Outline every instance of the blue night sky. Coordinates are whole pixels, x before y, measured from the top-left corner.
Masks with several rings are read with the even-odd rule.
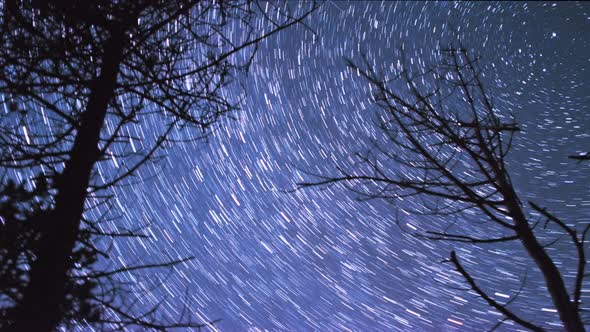
[[[326,2],[306,21],[316,34],[301,26],[283,32],[262,43],[248,74],[226,92],[233,97],[246,96],[235,120],[223,120],[207,142],[177,144],[166,150],[167,158],[141,170],[138,181],[116,190],[115,212],[123,214],[118,225],[150,224],[151,240],[117,241],[112,253],[116,263],[129,264],[189,256],[197,257],[170,273],[127,276],[147,293],[141,304],[153,303],[163,296],[169,297],[164,312],[172,316],[181,309],[186,294],[198,317],[204,320],[223,319],[214,327],[218,331],[433,331],[490,329],[501,317],[477,297],[456,287],[466,287],[449,264],[441,264],[453,247],[461,253],[466,267],[497,300],[516,291],[525,272],[528,277],[524,292],[511,308],[548,327],[559,321],[542,289],[542,281],[518,243],[476,247],[425,241],[412,236],[396,226],[396,207],[379,200],[358,202],[355,195],[340,187],[312,188],[287,193],[299,182],[311,179],[304,173],[334,174],[336,165],[348,165],[347,157],[368,148],[369,139],[376,131],[368,84],[346,68],[344,58],[360,59],[362,51],[384,68],[400,59],[400,48],[415,66],[432,63],[437,46],[450,42],[456,33],[463,44],[482,57],[486,84],[500,111],[513,114],[521,126],[509,159],[509,168],[521,199],[534,201],[561,216],[567,223],[590,223],[589,164],[569,160],[566,156],[590,149],[590,65],[590,3],[498,3],[338,2]],[[397,216],[403,229],[424,227],[438,220],[401,213]],[[571,267],[571,249],[565,241],[550,251],[557,261]],[[166,277],[163,287],[149,292],[150,283]],[[517,330],[516,326],[506,323],[500,330]],[[396,203],[402,210],[406,201]]]

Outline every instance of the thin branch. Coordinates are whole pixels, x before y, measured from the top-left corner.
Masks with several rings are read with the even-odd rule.
[[[501,313],[507,318],[524,327],[537,332],[542,332],[546,330],[532,323],[521,318],[503,305],[499,303],[493,299],[484,291],[478,286],[473,278],[464,268],[459,261],[455,251],[451,251],[451,256],[449,260],[454,265],[457,270],[464,278],[471,287],[471,289],[477,293],[481,297],[492,307]]]

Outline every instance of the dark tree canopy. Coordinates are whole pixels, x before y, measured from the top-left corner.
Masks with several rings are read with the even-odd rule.
[[[209,322],[197,322],[189,315],[163,322],[156,319],[158,306],[137,312],[132,310],[137,302],[129,299],[134,294],[114,277],[118,273],[153,267],[172,267],[191,258],[122,267],[113,271],[96,271],[94,262],[100,257],[109,258],[96,244],[104,238],[145,237],[135,229],[112,232],[102,226],[108,220],[112,194],[108,189],[131,177],[141,166],[159,159],[159,151],[177,140],[176,131],[189,131],[192,140],[202,140],[220,120],[238,109],[240,101],[231,99],[225,89],[234,85],[235,76],[248,68],[259,42],[280,31],[303,21],[316,8],[315,4],[263,3],[248,1],[174,1],[140,0],[124,1],[12,0],[4,3],[0,26],[0,94],[4,110],[0,116],[0,166],[3,176],[1,209],[3,222],[0,249],[3,281],[0,300],[3,330],[50,331],[63,324],[90,324],[117,329],[132,325],[161,329],[169,327],[199,327]],[[267,26],[253,25],[256,17],[263,17]]]

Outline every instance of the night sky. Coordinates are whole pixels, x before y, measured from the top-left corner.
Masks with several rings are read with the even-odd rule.
[[[549,208],[569,223],[590,223],[589,164],[573,161],[566,156],[590,149],[590,38],[590,3],[433,3],[327,2],[306,21],[316,34],[301,26],[280,33],[261,44],[249,74],[227,90],[228,96],[246,96],[236,120],[224,120],[206,142],[179,144],[166,150],[167,158],[140,171],[134,184],[117,189],[116,213],[123,213],[118,225],[150,224],[151,240],[117,241],[111,256],[117,264],[146,263],[188,256],[197,257],[169,274],[129,275],[140,290],[167,276],[162,287],[147,292],[141,307],[167,296],[164,313],[172,317],[181,309],[185,297],[202,321],[222,319],[214,328],[221,331],[403,331],[482,330],[491,328],[501,317],[474,295],[456,288],[465,286],[449,264],[441,264],[453,247],[459,251],[466,267],[498,301],[517,290],[525,273],[528,277],[524,292],[511,308],[547,327],[559,323],[537,273],[518,243],[478,247],[423,241],[403,231],[409,227],[421,229],[438,220],[401,213],[402,230],[395,224],[396,208],[385,201],[359,201],[342,187],[310,188],[291,193],[298,182],[313,179],[304,173],[335,174],[336,165],[348,165],[347,157],[366,148],[376,129],[368,84],[346,68],[344,58],[359,60],[362,52],[384,68],[400,59],[400,48],[415,66],[433,63],[437,47],[451,41],[455,33],[465,46],[482,56],[486,84],[500,111],[513,114],[523,129],[517,135],[508,165],[521,198]],[[573,250],[565,240],[549,252],[571,272]],[[517,330],[509,322],[501,330]],[[401,209],[407,202],[396,202]]]

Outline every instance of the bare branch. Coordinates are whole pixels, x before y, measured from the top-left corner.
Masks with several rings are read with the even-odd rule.
[[[454,265],[458,272],[462,275],[473,291],[485,300],[490,306],[494,308],[501,313],[507,318],[524,327],[534,331],[541,332],[546,330],[536,325],[521,318],[503,305],[499,303],[492,298],[484,291],[478,286],[473,278],[463,267],[459,261],[455,251],[451,251],[451,256],[449,260]]]

